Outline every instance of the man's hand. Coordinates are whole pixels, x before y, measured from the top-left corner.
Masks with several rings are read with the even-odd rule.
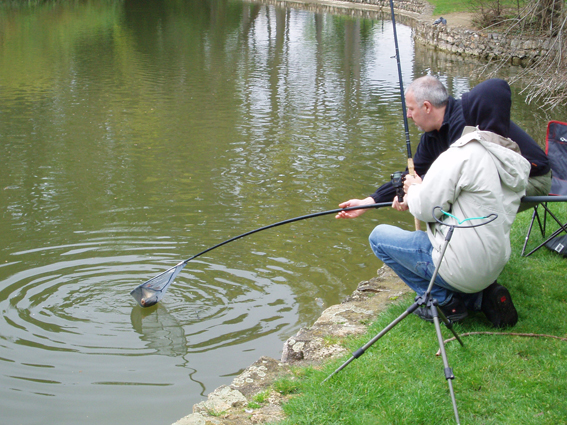
[[[393,208],[399,211],[405,211],[409,209],[409,208],[405,199],[405,195],[403,202],[399,202],[398,197],[397,195],[393,200],[392,207]]]
[[[415,175],[409,175],[409,174],[405,176],[404,183],[404,191],[407,195],[410,186],[414,184],[420,184],[422,183],[422,179],[417,174]]]
[[[364,199],[352,199],[347,201],[340,204],[339,205],[340,208],[346,208],[359,206],[372,204],[376,203],[372,197],[369,197]],[[350,218],[354,218],[358,217],[364,213],[367,209],[359,209],[357,210],[341,211],[334,217],[338,219]]]
[[[413,176],[408,174],[404,178],[404,184],[403,188],[406,195],[404,197],[402,202],[399,201],[398,196],[395,197],[392,204],[392,208],[393,208],[399,211],[405,211],[409,209],[406,198],[409,187],[413,184],[422,184],[422,180],[418,175]]]

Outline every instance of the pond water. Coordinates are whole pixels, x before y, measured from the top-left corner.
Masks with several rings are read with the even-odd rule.
[[[191,412],[191,406],[265,354],[279,359],[284,340],[315,320],[324,308],[340,301],[381,266],[367,245],[367,236],[376,224],[384,222],[412,228],[412,217],[386,209],[374,210],[356,220],[346,221],[324,216],[264,231],[214,250],[188,264],[159,305],[142,310],[128,294],[134,287],[186,258],[241,233],[294,217],[335,208],[345,199],[367,196],[394,171],[405,169],[406,153],[392,27],[389,18],[363,19],[265,4],[210,0],[92,1],[0,3],[0,396],[1,424],[41,424],[46,423],[169,424]],[[410,28],[401,23],[397,26],[405,84],[428,71],[440,76],[456,98],[477,82],[469,75],[482,64],[413,45]],[[515,89],[513,118],[543,142],[546,118]],[[420,133],[412,126],[411,135],[414,148]]]

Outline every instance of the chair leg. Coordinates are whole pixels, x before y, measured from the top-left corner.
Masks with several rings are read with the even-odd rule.
[[[542,206],[545,208],[546,213],[548,213],[556,222],[560,228],[558,231],[554,232],[554,236],[553,237],[557,236],[557,232],[561,233],[561,230],[566,232],[567,234],[567,223],[563,224],[561,222],[551,211],[547,206],[547,203],[544,203],[546,204]]]
[[[539,217],[537,213],[537,206],[538,205],[534,206],[534,209],[528,230],[528,231],[526,235],[521,254],[521,256],[525,256],[524,255],[529,238],[533,227],[534,221],[537,216],[539,222]],[[541,223],[538,224],[540,224],[540,231],[541,229]]]
[[[542,232],[542,237],[545,237],[546,227],[547,220],[547,216],[548,212],[550,212],[547,207],[547,202],[543,203],[544,212],[543,229],[543,231],[541,228],[541,223],[540,225],[540,229]],[[539,216],[538,217],[539,219]]]
[[[549,241],[557,236],[563,232],[567,233],[567,223],[563,224],[560,221],[549,209],[547,206],[547,203],[542,203],[542,205],[545,210],[545,215],[549,214],[556,222],[560,227],[554,232],[545,240],[535,248],[525,255],[526,257],[529,256],[540,248],[544,245]],[[527,241],[528,236],[529,238],[529,232],[524,243],[524,247],[522,251],[522,257],[524,252]],[[545,221],[544,223],[544,229],[545,227]],[[531,225],[530,228],[531,231]],[[535,215],[535,210],[534,213]]]

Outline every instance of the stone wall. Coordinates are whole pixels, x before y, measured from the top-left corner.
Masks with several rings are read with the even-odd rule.
[[[552,42],[548,39],[533,37],[514,37],[499,33],[467,29],[465,28],[431,24],[431,20],[417,20],[413,26],[413,36],[416,41],[433,47],[436,49],[462,55],[469,55],[478,57],[482,59],[496,59],[509,58],[512,64],[518,64],[533,61],[546,54],[550,50]]]
[[[494,31],[480,30],[458,26],[452,26],[451,21],[446,25],[433,25],[434,19],[432,15],[432,8],[426,0],[396,0],[394,3],[395,7],[400,13],[411,12],[420,14],[412,20],[403,22],[413,27],[413,39],[418,42],[432,47],[438,50],[461,55],[468,55],[488,60],[495,59],[509,58],[512,64],[528,63],[546,55],[552,47],[553,41],[542,37],[531,37],[508,35]],[[346,0],[357,4],[358,0]],[[384,0],[374,0],[379,3],[384,3]]]

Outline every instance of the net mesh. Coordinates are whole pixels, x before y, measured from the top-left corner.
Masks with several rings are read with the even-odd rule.
[[[162,299],[167,289],[173,282],[176,277],[186,264],[186,262],[181,262],[174,267],[147,281],[137,287],[130,293],[141,307],[148,307],[154,305]]]

